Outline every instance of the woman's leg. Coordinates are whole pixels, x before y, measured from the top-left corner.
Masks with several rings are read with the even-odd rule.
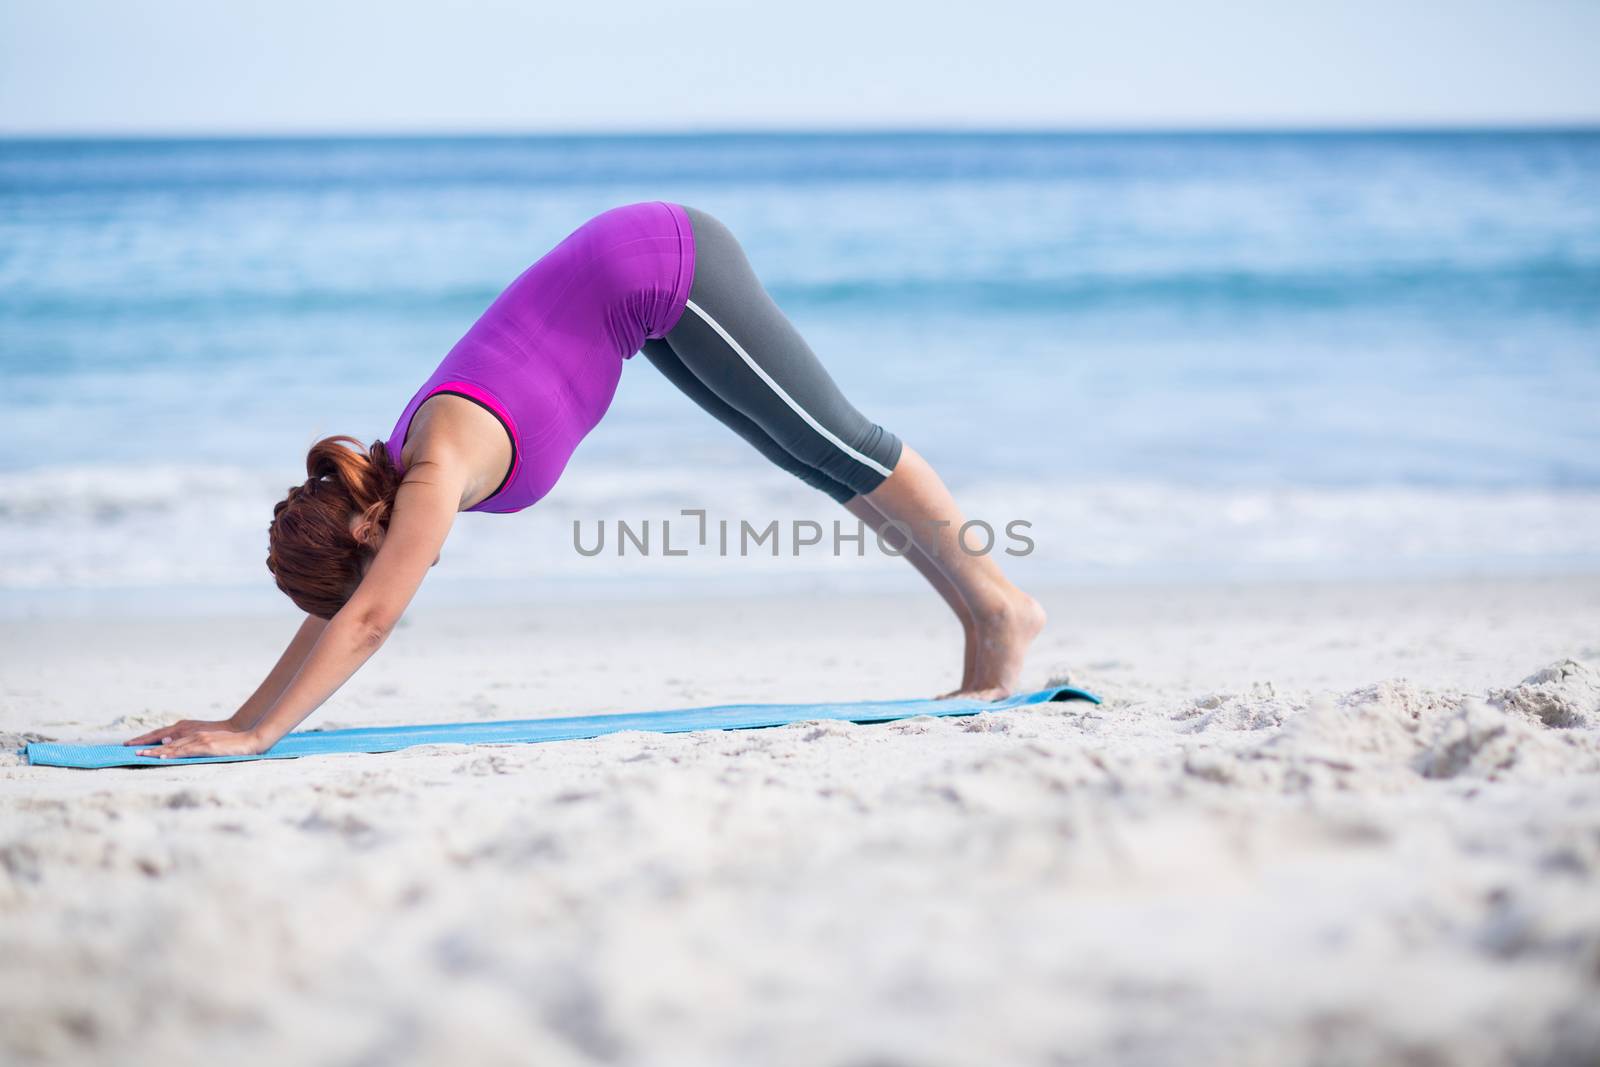
[[[961,684],[955,692],[965,691],[971,687],[978,636],[972,615],[957,589],[928,558],[863,497],[797,460],[755,423],[715,395],[682,362],[665,339],[648,340],[642,350],[647,359],[690,399],[757,449],[771,462],[835,499],[911,563],[952,610],[963,627],[964,657]]]
[[[749,420],[805,468],[861,497],[886,520],[896,522],[925,557],[924,563],[948,582],[947,603],[967,607],[972,623],[971,674],[963,680],[963,691],[987,696],[1015,689],[1026,650],[1045,620],[1039,606],[1005,579],[993,557],[968,555],[955,541],[964,518],[938,477],[921,457],[851,406],[811,350],[761,286],[737,241],[718,220],[687,207],[696,243],[696,270],[687,309],[666,339],[683,366],[716,397]]]
[[[684,363],[666,339],[653,339],[645,342],[641,352],[671,383],[703,409],[754,447],[771,462],[844,505],[857,495],[854,491],[803,463],[787,451],[757,424],[711,391]]]
[[[955,587],[971,612],[975,636],[973,674],[965,688],[968,693],[990,697],[1015,692],[1027,651],[1047,621],[1042,607],[1008,580],[991,554],[971,555],[960,542],[959,532],[966,519],[933,468],[907,445],[891,477],[862,498],[890,520],[899,523],[912,540]]]
[[[978,643],[980,639],[972,612],[958,589],[933,561],[864,496],[857,496],[844,503],[845,508],[859,519],[888,545],[907,559],[951,609],[961,623],[963,634],[963,666],[960,686],[940,696],[951,696],[973,690]]]

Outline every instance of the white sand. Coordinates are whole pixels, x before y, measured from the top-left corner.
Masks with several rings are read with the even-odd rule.
[[[438,747],[388,755],[135,771],[78,772],[0,763],[0,1059],[116,1063],[1161,1064],[1600,1063],[1600,578],[1405,585],[1057,590],[1043,597],[1054,618],[1028,673],[1032,684],[1067,666],[1107,704],[865,727],[842,724],[499,748]],[[917,695],[950,682],[958,637],[927,594],[899,598],[541,606],[418,614],[315,724],[516,717],[733,701]],[[286,618],[4,623],[0,731],[64,739],[132,731],[179,715],[230,711],[293,627]]]

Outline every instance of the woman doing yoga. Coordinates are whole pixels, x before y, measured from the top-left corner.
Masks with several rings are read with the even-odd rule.
[[[388,440],[364,448],[354,438],[329,437],[310,449],[307,480],[275,507],[267,562],[276,583],[308,616],[262,684],[227,721],[182,721],[127,742],[153,746],[144,754],[172,757],[263,753],[328,699],[381,646],[406,609],[461,511],[516,512],[550,492],[580,441],[599,422],[615,394],[624,361],[640,351],[688,396],[779,466],[833,497],[905,554],[958,616],[966,633],[962,682],[955,695],[990,698],[1015,689],[1025,653],[1045,621],[1039,605],[1007,580],[990,554],[970,555],[957,541],[964,518],[942,481],[921,456],[852,407],[756,278],[739,243],[719,221],[693,208],[655,201],[613,209],[587,222],[515,280],[452,350],[406,406]]]

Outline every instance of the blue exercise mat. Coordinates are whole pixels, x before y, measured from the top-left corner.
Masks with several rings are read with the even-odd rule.
[[[762,728],[818,720],[876,723],[922,716],[960,716],[1056,701],[1077,700],[1101,703],[1096,695],[1073,687],[1057,687],[995,701],[922,699],[874,702],[780,705],[736,705],[650,712],[505,721],[343,729],[289,733],[267,752],[259,755],[213,756],[166,760],[136,755],[140,747],[113,744],[83,745],[35,742],[25,746],[31,764],[89,769],[115,767],[234,762],[334,754],[378,753],[431,744],[509,744],[584,739],[625,731],[665,733]]]

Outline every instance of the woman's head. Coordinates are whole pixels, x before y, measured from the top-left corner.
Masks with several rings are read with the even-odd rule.
[[[285,499],[276,505],[270,529],[267,565],[279,587],[305,612],[327,620],[343,607],[358,586],[387,529],[401,474],[381,441],[365,449],[357,439],[337,435],[317,442],[307,454],[307,481],[289,490]]]

